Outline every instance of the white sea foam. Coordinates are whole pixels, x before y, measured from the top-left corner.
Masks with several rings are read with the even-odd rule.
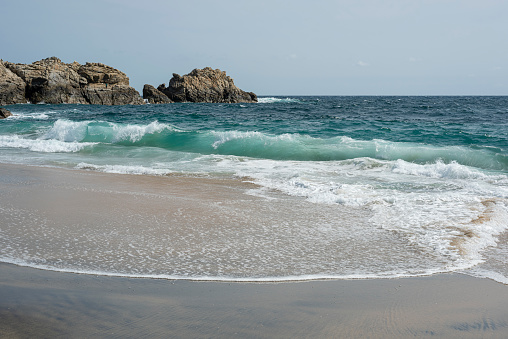
[[[300,102],[300,100],[292,98],[285,98],[267,97],[261,97],[263,98],[258,98],[258,103],[289,103]]]
[[[107,173],[122,174],[148,175],[166,175],[173,172],[163,168],[159,169],[155,168],[136,165],[97,165],[86,163],[80,163],[74,168],[79,169],[93,170]]]
[[[96,143],[92,143],[84,142],[86,143],[74,142],[66,142],[58,140],[30,139],[25,139],[15,135],[13,136],[0,136],[0,147],[18,148],[27,149],[36,152],[54,153],[59,152],[77,152],[87,147],[93,146]]]
[[[113,142],[116,142],[125,140],[129,140],[132,142],[136,142],[142,139],[145,135],[149,134],[158,133],[166,129],[173,130],[174,128],[168,125],[159,123],[158,120],[146,125],[128,125],[110,124],[114,132]]]
[[[291,195],[306,197],[316,202],[333,202],[332,196],[347,204],[344,193],[353,192],[351,201],[356,206],[360,200],[365,204],[387,200],[387,196],[392,192],[410,192],[416,188],[420,190],[458,190],[466,188],[471,191],[473,185],[475,189],[479,189],[478,182],[487,185],[503,197],[505,189],[501,186],[491,186],[489,182],[506,180],[506,176],[495,174],[490,175],[456,163],[446,164],[439,162],[435,164],[415,164],[399,160],[394,161],[378,160],[367,158],[330,162],[280,161],[261,159],[250,159],[246,161],[238,161],[242,158],[224,157],[215,165],[219,168],[228,169],[235,172],[237,176],[251,177],[258,183],[269,188],[279,190]],[[473,183],[466,180],[473,177],[477,180]]]
[[[114,272],[81,268],[64,268],[40,263],[36,263],[16,258],[10,258],[6,257],[0,259],[0,261],[11,264],[39,269],[59,272],[83,274],[116,277],[135,278],[154,279],[219,282],[247,282],[270,283],[297,282],[327,280],[347,280],[380,279],[406,278],[411,277],[427,276],[440,273],[449,273],[449,270],[430,269],[419,273],[409,273],[400,271],[388,272],[384,274],[368,273],[346,274],[308,274],[294,275],[254,277],[242,277],[222,275],[220,276],[215,275],[163,274],[145,274],[122,272]],[[507,279],[493,272],[485,272],[485,275],[475,275],[482,278],[489,278],[506,284]]]
[[[472,276],[480,278],[485,278],[493,280],[503,284],[508,285],[508,277],[498,272],[490,270],[487,270],[479,268],[474,268],[470,270],[467,270],[465,273]]]
[[[50,118],[50,114],[56,112],[46,112],[42,113],[34,113],[30,114],[20,113],[16,113],[9,117],[9,119],[14,120],[46,120]]]
[[[101,257],[100,261],[89,265],[74,263],[70,254],[61,255],[62,261],[50,264],[39,259],[41,255],[34,255],[31,260],[20,260],[21,264],[35,267],[97,274],[176,279],[239,281],[283,281],[316,279],[389,278],[465,270],[482,263],[485,249],[496,245],[498,235],[508,227],[508,204],[506,199],[484,199],[476,194],[471,184],[454,164],[428,164],[415,168],[399,161],[382,161],[368,158],[331,162],[305,162],[242,158],[233,156],[210,155],[185,160],[186,172],[194,164],[208,173],[228,173],[250,179],[263,187],[252,193],[258,197],[266,197],[265,212],[246,222],[253,226],[239,230],[235,227],[221,225],[211,229],[196,223],[196,227],[174,239],[171,234],[159,233],[154,239],[147,233],[138,240],[127,237],[121,242],[130,241],[121,246],[110,248],[108,243],[119,238],[109,239],[108,232],[88,230],[83,244],[74,242],[70,245],[54,244],[51,248],[73,248],[79,245],[91,255]],[[165,175],[182,165],[167,163],[144,165],[104,165],[82,162],[75,167],[112,173]],[[282,211],[278,206],[280,195],[272,190],[303,198],[316,205],[303,213],[297,205],[284,218],[279,215]],[[151,220],[152,216],[135,216],[140,220],[116,219],[110,226],[116,232],[128,223],[135,225],[172,225],[181,216],[187,223],[189,216],[177,214],[167,220]],[[217,215],[209,219],[220,218],[226,222],[240,220],[245,213],[218,203],[215,207]],[[262,266],[269,272],[284,272],[293,259],[305,268],[289,274],[271,274],[256,276],[256,267]],[[150,258],[158,248],[170,251],[164,262]],[[341,264],[326,259],[322,254],[333,249],[341,258]],[[474,181],[495,187],[489,183],[489,174],[476,175]],[[215,239],[204,244],[199,242],[205,234],[209,241],[212,229]],[[351,271],[342,260],[353,260],[355,269]],[[40,233],[47,234],[52,231],[39,222]],[[165,266],[174,268],[173,274],[160,273]],[[364,260],[373,254],[377,260],[372,263]],[[349,249],[344,239],[350,239],[354,247]],[[440,175],[428,174],[431,169],[440,171]],[[172,245],[183,250],[171,252]],[[38,232],[31,226],[31,231],[37,238]],[[294,259],[294,253],[306,254]],[[301,213],[302,218],[289,221]],[[96,251],[88,242],[100,247]],[[272,207],[278,211],[272,217]],[[454,172],[442,167],[450,166]],[[11,210],[6,215],[16,215]]]
[[[44,139],[65,142],[77,142],[81,141],[86,137],[89,121],[73,121],[60,119],[55,122],[51,128],[43,137]]]
[[[462,179],[483,179],[487,178],[487,175],[475,169],[462,165],[461,165],[454,161],[446,165],[443,161],[437,161],[436,163],[428,164],[417,164],[408,162],[401,160],[397,160],[393,166],[392,172],[396,173],[437,178]]]
[[[226,143],[234,140],[245,139],[249,138],[250,139],[255,139],[262,140],[267,139],[265,135],[259,132],[255,131],[250,131],[246,132],[233,130],[235,131],[215,131],[211,132],[215,139],[214,144],[213,142],[212,147],[216,149],[222,145]]]
[[[96,165],[81,162],[76,168],[89,169],[112,173],[164,175],[185,167],[186,173],[191,173],[193,168],[197,171],[213,174],[229,173],[244,178],[249,178],[262,187],[249,194],[273,200],[270,191],[275,190],[292,196],[301,197],[315,204],[340,205],[371,210],[374,214],[369,223],[377,227],[401,235],[413,246],[424,253],[441,256],[448,270],[465,269],[482,262],[481,254],[487,247],[496,245],[496,235],[505,230],[508,226],[503,220],[508,220],[507,187],[495,185],[503,175],[484,173],[456,163],[413,164],[400,160],[390,161],[365,158],[332,162],[305,162],[242,158],[233,156],[209,155],[186,160],[180,165],[176,163],[160,163],[155,166]],[[482,197],[499,197],[496,203],[485,202]],[[460,239],[460,246],[452,245],[455,239]],[[474,237],[464,236],[471,233]],[[478,223],[476,219],[485,221]]]
[[[402,234],[416,247],[425,252],[433,251],[450,260],[450,268],[464,269],[482,262],[481,252],[489,246],[495,246],[495,236],[508,228],[508,209],[506,201],[508,197],[506,187],[491,184],[507,176],[496,174],[487,174],[456,163],[413,164],[401,160],[393,161],[382,161],[367,158],[334,162],[279,162],[267,160],[251,160],[247,162],[235,162],[231,159],[226,162],[234,162],[227,165],[236,168],[238,176],[253,178],[254,182],[268,189],[274,189],[294,196],[305,197],[308,201],[320,204],[336,204],[359,207],[364,206],[372,210],[375,214],[371,222],[381,228]],[[460,237],[469,229],[472,222],[485,213],[489,215],[489,221],[481,224],[475,223],[474,237],[467,237],[461,242],[460,249],[454,248],[451,244],[455,238]],[[481,199],[482,195],[487,197],[496,196],[502,199],[497,204],[487,207]],[[255,195],[261,195],[267,191],[257,190]]]
[[[81,141],[88,137],[101,139],[103,141],[108,141],[114,143],[124,141],[137,142],[145,136],[149,134],[159,133],[165,130],[173,131],[179,129],[167,124],[161,124],[157,120],[145,125],[141,124],[121,124],[108,122],[94,121],[73,121],[62,119],[58,119],[42,138],[51,139],[67,142],[76,141]]]

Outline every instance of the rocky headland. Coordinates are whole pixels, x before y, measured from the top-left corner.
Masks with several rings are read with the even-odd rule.
[[[38,103],[59,104],[63,103],[78,104],[118,105],[135,104],[145,104],[138,91],[129,86],[129,78],[122,72],[112,67],[99,63],[87,63],[83,65],[76,62],[69,64],[64,63],[56,57],[52,57],[29,64],[23,64],[0,61],[0,105],[7,105],[21,103]]]
[[[195,69],[187,75],[181,76],[174,72],[167,88],[165,84],[156,87],[146,84],[143,89],[143,97],[133,88],[129,84],[129,79],[126,74],[112,67],[99,63],[87,63],[82,65],[77,62],[66,64],[56,57],[52,57],[29,64],[13,63],[0,60],[0,106],[22,103],[74,104],[121,105],[133,104],[140,105],[146,102],[153,104],[160,104],[178,102],[235,103],[244,103],[257,102],[257,95],[251,92],[245,92],[234,85],[234,81],[223,71],[207,67],[203,69]]]
[[[251,92],[245,92],[234,85],[233,79],[226,75],[226,72],[208,67],[201,69],[195,69],[188,74],[183,76],[175,73],[169,82],[169,86],[162,84],[155,88],[150,85],[145,85],[143,92],[144,99],[151,103],[166,103],[166,98],[173,102],[194,102],[217,103],[246,103],[257,102],[257,97],[255,93]]]

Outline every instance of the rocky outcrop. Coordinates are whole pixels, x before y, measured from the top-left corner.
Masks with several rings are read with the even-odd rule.
[[[63,103],[80,104],[116,105],[137,104],[144,104],[144,101],[136,90],[129,86],[129,78],[122,72],[112,67],[99,63],[87,63],[83,65],[76,62],[69,64],[64,63],[56,57],[52,57],[29,64],[23,64],[0,61],[0,105],[7,105],[26,102],[37,103],[59,104]],[[143,96],[147,102],[157,104],[175,102],[245,103],[258,101],[256,94],[244,91],[235,86],[233,81],[224,71],[207,67],[203,69],[195,69],[187,75],[181,76],[174,73],[168,87],[160,85],[157,89],[150,85],[144,85]]]
[[[145,84],[143,90],[143,97],[148,103],[153,104],[162,104],[171,103],[174,102],[170,99],[163,93],[151,85],[147,84]]]
[[[0,105],[7,105],[19,103],[26,103],[27,101],[25,98],[25,89],[26,85],[24,81],[18,76],[5,66],[3,61],[0,59]]]
[[[12,113],[8,110],[4,108],[0,108],[0,119],[3,119],[8,117],[12,115]]]
[[[175,102],[198,102],[221,103],[244,103],[257,102],[257,95],[251,92],[246,92],[235,86],[233,81],[225,72],[218,69],[214,70],[209,67],[202,69],[195,69],[187,75],[181,76],[174,72],[167,88],[164,83],[156,89],[165,94],[170,99]],[[144,96],[145,99],[151,99]]]
[[[6,62],[1,62],[4,70],[0,68],[0,98],[6,98],[5,103],[1,100],[0,104],[9,104],[24,102],[58,104],[62,103],[81,104],[116,105],[135,104],[144,104],[143,100],[137,91],[129,85],[129,78],[122,72],[112,67],[99,63],[87,63],[83,65],[76,62],[70,64],[66,64],[56,57],[52,57],[29,64],[18,64]],[[19,86],[23,87],[23,97],[20,97]],[[17,76],[16,81],[12,80],[12,75]]]

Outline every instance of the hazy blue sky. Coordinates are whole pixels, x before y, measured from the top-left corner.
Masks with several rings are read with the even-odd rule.
[[[0,58],[13,62],[28,63],[55,55],[65,62],[103,62],[127,73],[133,86],[140,91],[145,83],[156,85],[169,82],[172,73],[187,74],[193,69],[208,66],[225,70],[240,88],[265,95],[508,95],[508,0],[502,0],[269,0],[246,1],[238,0],[187,0],[183,1],[139,0],[0,0],[2,19],[0,38]]]

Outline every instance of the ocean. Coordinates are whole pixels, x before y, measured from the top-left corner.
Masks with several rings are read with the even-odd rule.
[[[238,223],[222,223],[218,217],[216,236],[175,236],[171,217],[163,221],[163,235],[146,232],[142,241],[122,236],[122,224],[115,225],[114,232],[105,225],[97,230],[93,242],[79,241],[74,233],[54,232],[59,241],[72,243],[59,258],[28,234],[44,234],[51,225],[36,224],[22,235],[16,229],[21,226],[7,217],[14,207],[0,206],[0,261],[54,270],[112,275],[177,279],[242,281],[283,281],[317,279],[388,278],[456,272],[508,282],[508,97],[459,96],[454,97],[322,96],[260,97],[259,102],[251,104],[217,104],[179,103],[163,105],[117,106],[27,104],[6,106],[14,115],[0,122],[0,163],[130,175],[208,179],[252,183],[237,197],[249,196],[261,200],[269,214]],[[285,201],[294,205],[294,213],[273,207]]]

